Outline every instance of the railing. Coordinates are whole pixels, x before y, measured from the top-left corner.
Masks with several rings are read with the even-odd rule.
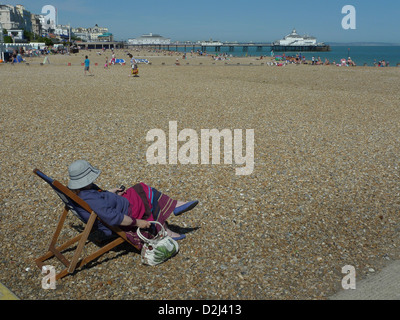
[[[6,51],[8,48],[15,49],[22,47],[23,47],[29,50],[30,49],[33,47],[28,43],[1,43],[0,46],[0,50],[2,51]]]
[[[192,43],[168,43],[170,44],[164,43],[151,43],[135,44],[127,43],[124,45],[128,46],[149,47],[160,46],[165,47],[169,46],[170,47],[209,47],[207,46],[216,47],[244,47],[242,46],[257,47],[262,46],[269,47],[273,45],[272,43],[257,43],[253,42],[249,43],[235,43],[237,42],[231,43],[225,42],[220,44],[218,43],[215,44],[211,43],[206,43],[208,44],[194,42]]]

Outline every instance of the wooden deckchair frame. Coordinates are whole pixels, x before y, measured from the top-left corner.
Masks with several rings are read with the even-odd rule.
[[[84,266],[95,259],[119,245],[125,242],[127,242],[137,249],[140,249],[128,240],[125,233],[119,227],[112,227],[108,225],[98,217],[98,215],[92,210],[88,204],[77,195],[65,186],[56,180],[50,179],[39,170],[35,169],[33,172],[52,186],[56,191],[61,193],[83,209],[90,213],[90,216],[83,231],[79,234],[59,246],[56,246],[58,239],[64,225],[65,220],[70,209],[66,203],[50,243],[48,251],[43,255],[35,260],[37,266],[41,269],[46,265],[44,262],[54,257],[58,259],[65,267],[63,270],[56,274],[56,280],[63,278],[69,274],[74,273],[76,269]],[[119,236],[116,239],[102,247],[93,253],[80,259],[82,251],[91,232],[96,219],[100,220],[100,222],[110,229]],[[75,244],[77,242],[77,246],[71,260],[69,260],[61,253]]]

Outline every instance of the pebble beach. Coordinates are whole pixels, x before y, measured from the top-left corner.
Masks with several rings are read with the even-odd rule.
[[[270,58],[236,57],[217,62],[208,56],[187,55],[186,60],[179,56],[147,51],[131,52],[136,57],[148,59],[152,64],[139,64],[139,77],[131,77],[129,61],[125,50],[116,50],[116,57],[127,60],[126,65],[116,65],[104,68],[106,54],[82,50],[77,54],[48,56],[50,63],[41,65],[44,57],[26,58],[26,63],[0,65],[1,96],[0,113],[0,281],[21,299],[28,300],[161,300],[165,299],[182,300],[325,300],[340,290],[343,277],[342,268],[347,265],[355,266],[358,280],[380,271],[387,264],[400,258],[400,181],[399,177],[400,133],[400,68],[348,67],[302,65],[269,66]],[[36,168],[67,185],[69,164],[78,159],[84,159],[103,171],[96,183],[106,189],[143,182],[179,200],[186,201],[198,199],[200,204],[192,211],[169,219],[170,228],[186,235],[176,256],[161,265],[150,267],[141,264],[140,255],[128,245],[123,245],[103,255],[83,269],[58,281],[56,290],[42,289],[42,274],[34,260],[45,253],[63,209],[62,202],[50,187],[31,172]],[[200,133],[201,129],[254,129],[254,169],[250,175],[235,175],[236,163],[204,164],[149,164],[145,155],[151,143],[145,140],[147,133],[154,128],[168,132],[170,121],[176,121],[178,131],[188,128]],[[71,238],[85,226],[72,214],[67,217],[60,241]],[[84,55],[89,55],[93,76],[84,76]],[[99,247],[90,241],[83,250],[86,255]],[[53,258],[49,263],[61,271],[61,264]]]

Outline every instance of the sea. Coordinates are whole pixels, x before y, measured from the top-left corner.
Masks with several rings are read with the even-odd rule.
[[[306,57],[307,60],[311,60],[313,55],[317,60],[319,56],[323,62],[327,59],[332,63],[334,62],[339,63],[341,59],[346,59],[349,57],[359,66],[374,66],[374,63],[384,60],[389,63],[389,67],[396,67],[400,62],[400,46],[331,46],[331,51],[327,52],[285,52],[286,56],[294,56],[298,53]],[[257,57],[262,56],[271,56],[271,47],[262,47],[262,51],[258,51],[256,47],[248,47],[247,51],[242,47],[239,46],[235,48],[233,52],[229,51],[229,47],[221,47],[221,52],[214,52],[215,48],[211,45],[206,52],[209,54],[226,54],[229,56],[241,57],[242,56],[253,56]],[[178,52],[184,52],[185,48],[178,48]],[[190,52],[193,47],[188,47],[185,52]],[[283,52],[273,52],[277,55],[282,55]],[[201,47],[195,47],[195,51],[201,50]],[[169,50],[174,50],[172,45]]]

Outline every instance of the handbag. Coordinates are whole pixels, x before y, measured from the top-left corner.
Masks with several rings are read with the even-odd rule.
[[[143,236],[140,231],[140,228],[137,229],[137,234],[144,244],[141,250],[141,260],[143,264],[153,266],[160,264],[164,262],[175,255],[179,250],[179,245],[177,241],[168,236],[162,224],[157,221],[149,221],[152,223],[158,224],[162,227],[160,231],[154,238],[150,239]]]

